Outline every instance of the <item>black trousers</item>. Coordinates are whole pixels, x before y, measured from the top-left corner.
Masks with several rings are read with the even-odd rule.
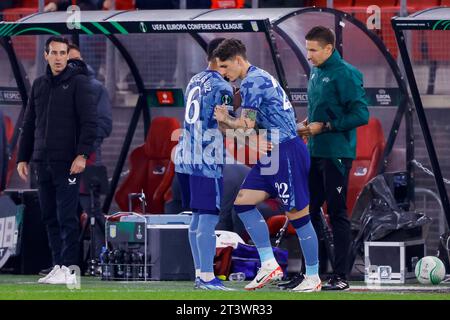
[[[79,265],[79,239],[80,229],[78,212],[79,190],[79,175],[70,175],[70,171],[71,163],[60,162],[60,163],[53,162],[51,163],[37,163],[35,172],[38,186],[39,198],[43,221],[46,227],[50,247],[52,254],[53,265],[63,265],[67,266],[74,265]]]
[[[311,219],[319,238],[322,238],[322,227],[320,213],[320,209],[326,200],[327,206],[327,211],[330,221],[334,242],[334,252],[335,258],[333,273],[344,278],[349,271],[349,255],[351,243],[351,233],[350,222],[347,215],[347,211],[346,200],[349,174],[352,164],[352,159],[346,158],[313,158],[311,160],[311,164],[309,176],[310,200],[310,211]],[[320,264],[324,264],[323,260]]]

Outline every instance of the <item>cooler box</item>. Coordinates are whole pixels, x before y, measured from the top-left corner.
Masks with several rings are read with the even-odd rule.
[[[408,281],[415,282],[415,265],[421,258],[425,256],[425,244],[424,240],[412,240],[414,241],[396,242],[364,242],[365,254],[365,281],[367,284],[398,283],[402,284]]]
[[[134,215],[130,215],[121,217],[120,220],[122,222],[143,222],[142,216],[146,219],[147,224],[164,225],[189,225],[192,219],[191,215],[179,214],[153,214],[149,215],[139,216]]]
[[[108,249],[118,249],[128,251],[139,251],[143,253],[147,252],[146,258],[149,268],[149,273],[148,280],[194,280],[195,276],[195,272],[193,262],[188,236],[188,232],[191,216],[189,215],[168,215],[132,215],[120,217],[120,221],[112,222],[108,221],[105,225],[106,231],[106,243],[108,243]]]

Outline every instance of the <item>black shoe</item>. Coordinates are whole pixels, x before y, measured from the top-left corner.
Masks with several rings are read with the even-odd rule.
[[[46,276],[47,275],[52,271],[53,267],[49,267],[49,268],[41,270],[38,274],[42,276]]]
[[[299,273],[300,274],[296,274],[293,278],[288,281],[281,282],[276,286],[280,289],[283,290],[292,289],[296,287],[303,281],[304,277],[304,275]]]
[[[347,280],[341,277],[337,276],[332,276],[327,282],[327,283],[322,286],[322,290],[327,291],[338,291],[349,290],[349,285]]]

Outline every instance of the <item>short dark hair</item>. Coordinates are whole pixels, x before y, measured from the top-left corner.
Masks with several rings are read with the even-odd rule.
[[[305,39],[311,41],[316,41],[320,42],[323,47],[327,45],[327,44],[331,44],[334,49],[335,45],[335,35],[333,31],[333,30],[323,26],[315,26],[306,34]]]
[[[75,51],[81,52],[79,48],[76,44],[72,43],[71,42],[68,46],[68,51],[73,50],[77,50]]]
[[[52,36],[48,38],[45,44],[45,51],[48,55],[50,49],[49,46],[51,42],[56,42],[65,43],[67,46],[67,53],[69,50],[69,42],[66,38],[59,36]]]
[[[246,48],[244,44],[240,40],[232,38],[222,41],[221,43],[218,47],[214,52],[214,56],[218,58],[222,61],[228,60],[233,58],[239,55],[240,56],[245,59],[247,59],[246,52]]]
[[[215,57],[213,53],[216,48],[221,44],[221,42],[225,40],[225,38],[221,37],[217,38],[215,38],[211,40],[208,44],[207,49],[207,55],[208,61],[212,61]]]

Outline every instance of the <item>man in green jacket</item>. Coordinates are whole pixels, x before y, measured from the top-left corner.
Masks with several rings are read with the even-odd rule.
[[[333,275],[324,286],[322,290],[345,290],[349,288],[346,274],[351,271],[348,259],[351,245],[351,235],[350,222],[347,215],[346,201],[349,173],[356,154],[356,128],[368,123],[369,116],[361,72],[343,60],[335,47],[335,36],[333,31],[323,26],[316,26],[309,31],[305,37],[306,41],[307,57],[313,66],[308,87],[308,118],[302,122],[303,126],[298,129],[298,134],[304,137],[308,137],[308,147],[311,159],[311,163],[309,179],[310,197],[310,213],[317,232],[321,232],[320,223],[320,207],[327,201],[327,212],[329,216],[334,238],[335,256]]]

